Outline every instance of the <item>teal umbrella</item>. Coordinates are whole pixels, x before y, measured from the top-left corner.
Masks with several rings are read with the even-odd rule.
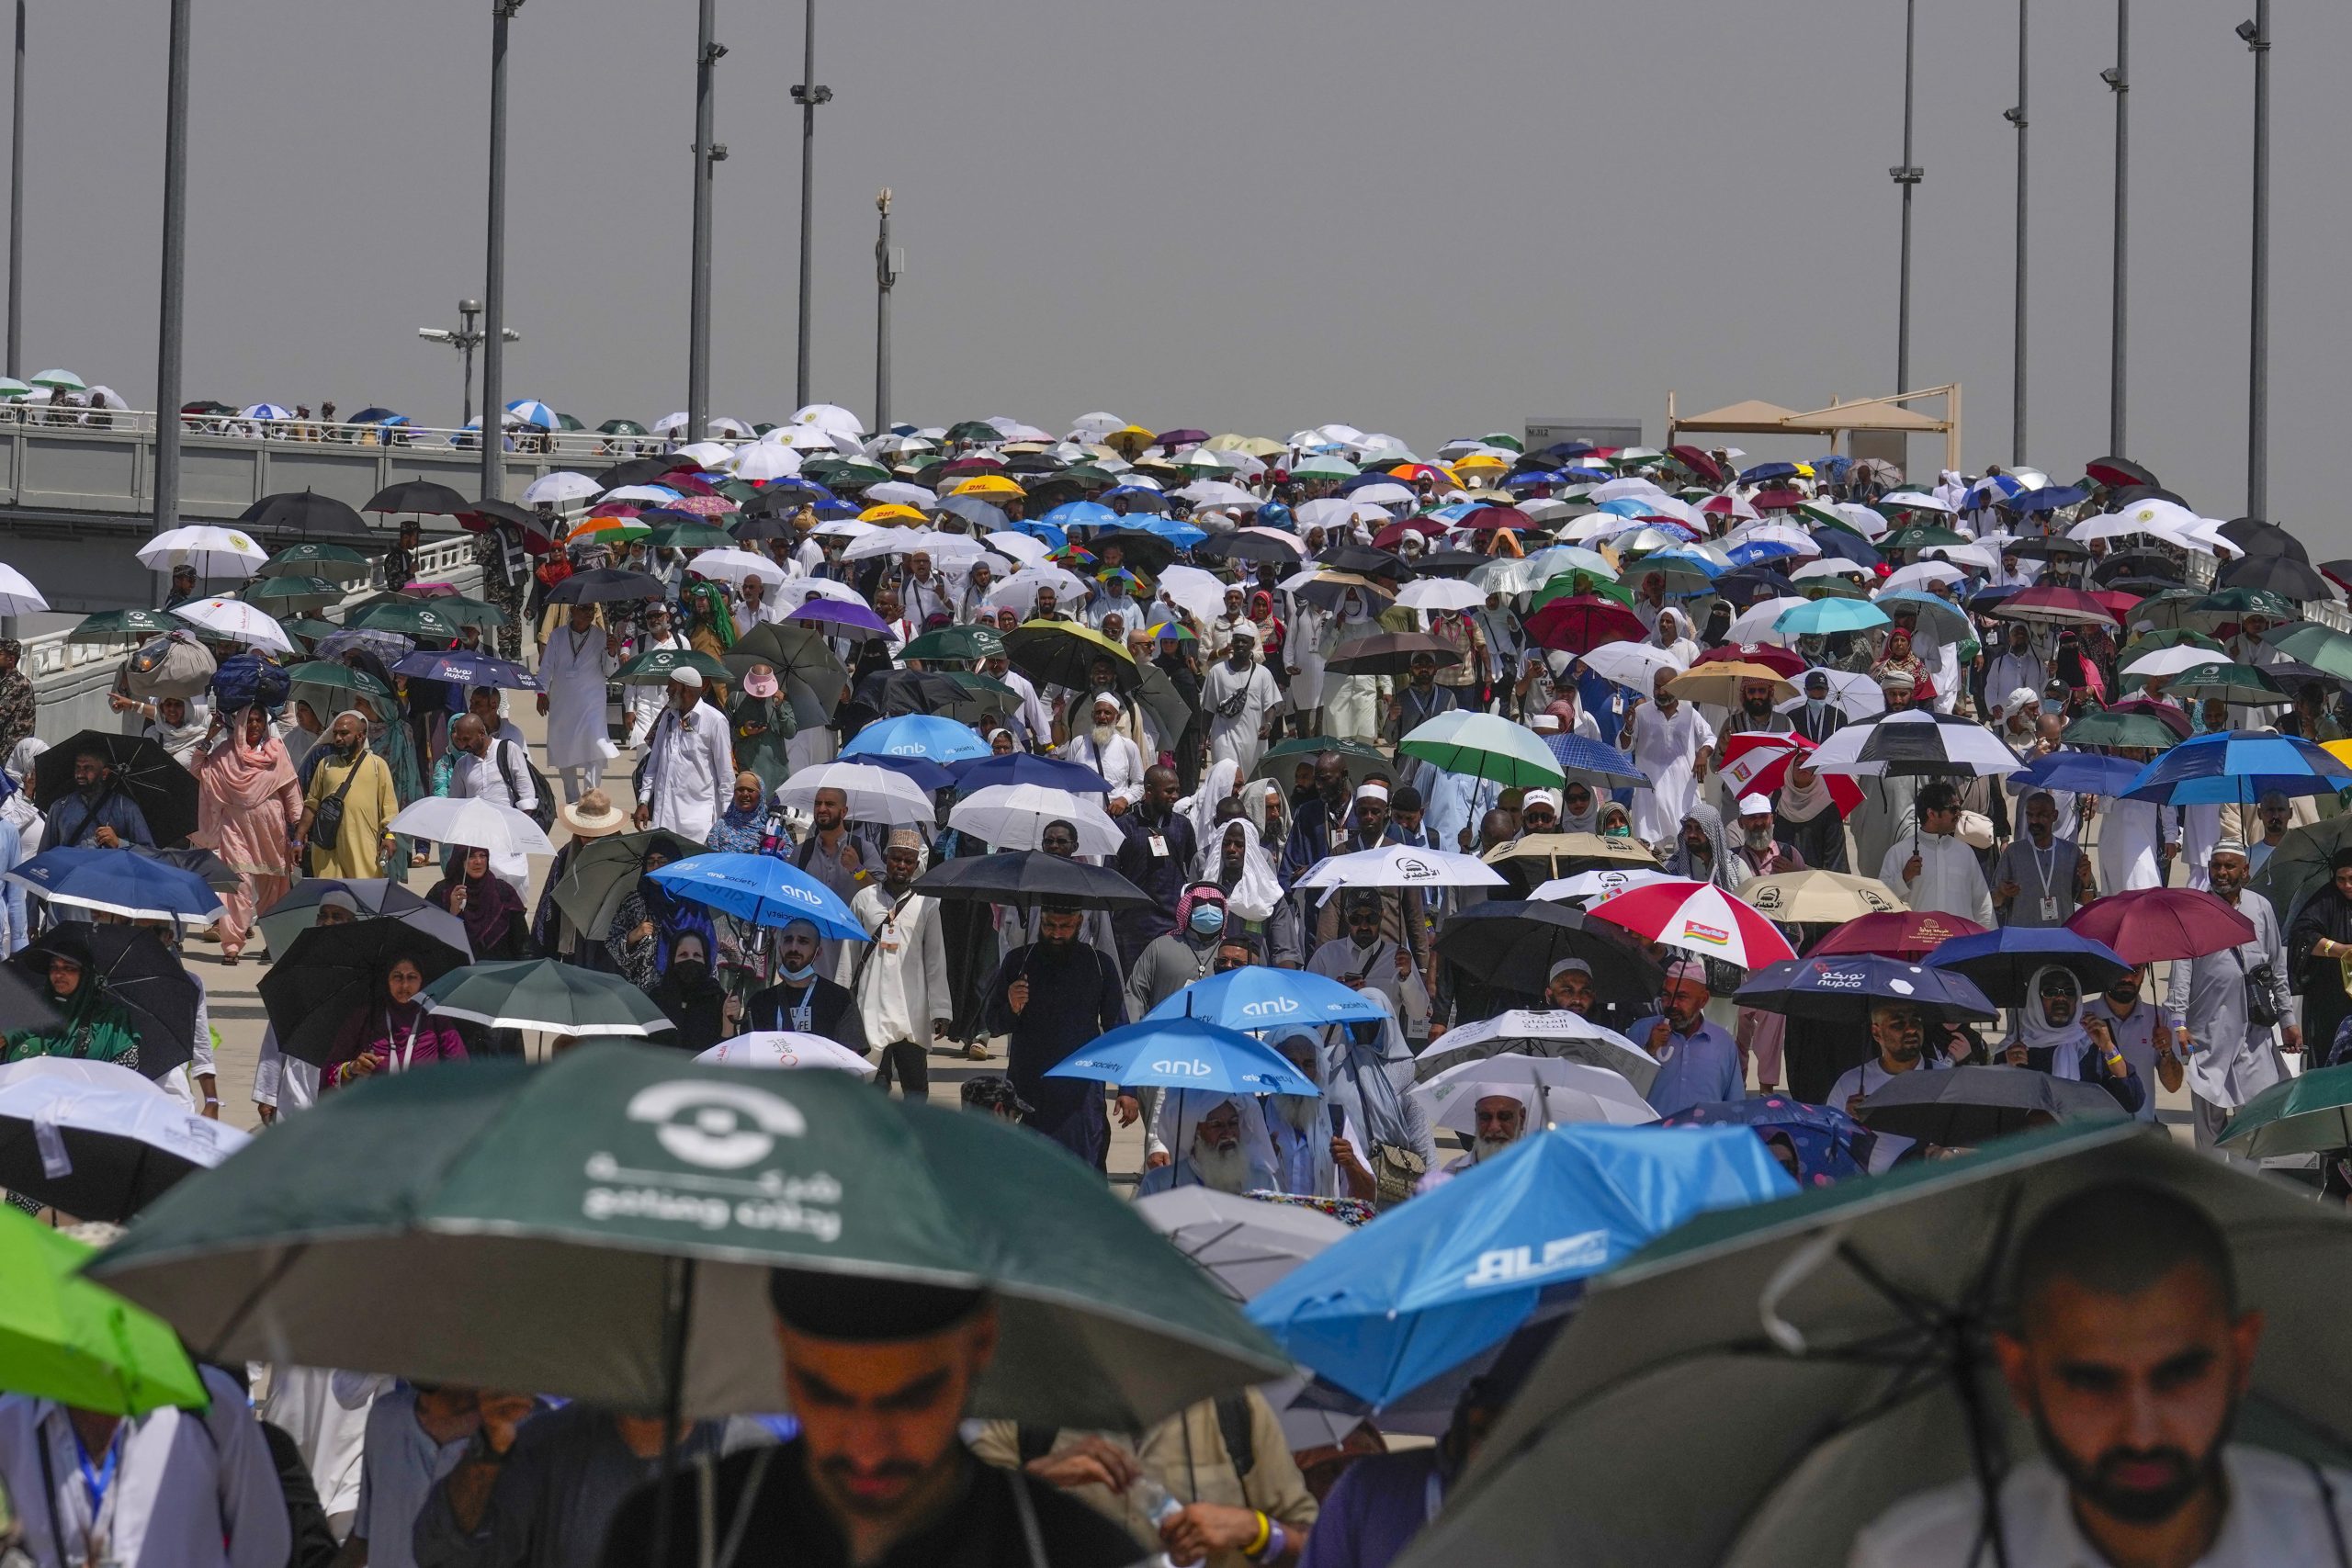
[[[508,1058],[390,1076],[335,1094],[155,1202],[91,1274],[173,1325],[205,1359],[268,1359],[479,1386],[526,1388],[635,1412],[662,1410],[674,1390],[687,1417],[775,1411],[785,1401],[766,1287],[770,1270],[989,1288],[1001,1307],[999,1354],[975,1392],[971,1414],[1049,1426],[1136,1431],[1197,1401],[1285,1372],[1288,1366],[1206,1277],[1106,1190],[1099,1175],[1037,1135],[972,1113],[885,1100],[848,1075],[704,1066],[655,1047],[594,1043],[537,1066]],[[665,1371],[665,1300],[690,1300],[678,1378]]]
[[[433,1012],[493,1028],[527,1029],[560,1034],[640,1037],[674,1029],[674,1025],[642,990],[626,978],[549,959],[475,963],[440,976],[424,989]]]
[[[95,613],[77,624],[69,635],[69,641],[85,642],[120,640],[138,642],[173,631],[189,629],[187,622],[166,611],[140,608]]]
[[[1505,786],[1564,785],[1565,773],[1543,739],[1526,728],[1494,715],[1456,709],[1437,716],[1405,735],[1396,749],[1401,755],[1421,759],[1444,771],[1488,780]]]

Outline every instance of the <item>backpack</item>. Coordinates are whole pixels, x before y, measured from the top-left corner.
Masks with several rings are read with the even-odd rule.
[[[551,829],[555,821],[556,810],[546,778],[514,742],[507,739],[492,743],[500,773],[512,798],[518,799],[520,793],[509,757],[510,751],[520,754],[522,766],[533,784],[536,803],[528,809],[518,807],[544,831]]]
[[[283,708],[290,692],[290,678],[285,669],[254,652],[232,655],[220,665],[211,681],[215,710],[232,716],[256,705],[274,713]]]

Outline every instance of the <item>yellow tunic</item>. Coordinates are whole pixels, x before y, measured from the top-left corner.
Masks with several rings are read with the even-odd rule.
[[[380,853],[387,823],[400,808],[390,764],[371,751],[363,751],[355,763],[346,764],[332,755],[314,771],[305,801],[313,810],[337,792],[355,765],[360,773],[344,800],[344,812],[337,843],[332,854],[313,847],[310,850],[311,875],[366,879],[381,875]]]

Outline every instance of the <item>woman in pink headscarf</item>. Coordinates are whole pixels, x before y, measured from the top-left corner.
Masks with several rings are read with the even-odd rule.
[[[238,886],[223,894],[226,912],[219,923],[224,964],[237,963],[256,910],[266,908],[286,893],[294,867],[294,836],[304,805],[297,773],[260,707],[250,707],[228,721],[225,731],[198,751],[194,772],[198,784],[198,828],[190,841],[211,851],[239,877]]]

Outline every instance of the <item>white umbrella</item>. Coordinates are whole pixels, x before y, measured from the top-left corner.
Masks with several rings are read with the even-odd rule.
[[[636,502],[656,506],[663,505],[679,498],[679,492],[667,487],[645,484],[623,485],[605,492],[600,499],[608,502]]]
[[[921,509],[934,508],[939,502],[935,492],[922,486],[904,481],[891,480],[868,487],[865,495],[869,504],[903,504]]]
[[[688,422],[688,413],[684,411],[675,411],[655,421],[650,427],[652,433],[658,434],[668,434],[684,429]]]
[[[1826,676],[1829,686],[1829,701],[1851,719],[1867,719],[1884,712],[1884,694],[1875,681],[1865,673],[1815,667],[1804,671],[1793,682],[1802,691],[1815,672]],[[1807,699],[1802,695],[1780,705],[1776,711],[1792,714],[1804,706]]]
[[[717,471],[732,460],[735,449],[722,443],[707,439],[681,446],[673,456],[689,458],[706,470]]]
[[[154,1188],[172,1169],[213,1168],[250,1141],[250,1135],[228,1124],[198,1117],[138,1073],[107,1064],[55,1058],[36,1058],[0,1069],[0,1122],[28,1124],[45,1179],[62,1183],[74,1179],[78,1162],[84,1180],[119,1189],[126,1198]]]
[[[1933,496],[1918,491],[1898,491],[1883,497],[1881,505],[1896,508],[1928,511],[1948,513],[1953,510],[1951,506]]]
[[[172,613],[225,639],[289,653],[293,651],[292,642],[277,621],[260,608],[239,600],[217,597],[177,605]]]
[[[1884,591],[1926,590],[1935,583],[1957,582],[1967,575],[1962,567],[1941,560],[1921,560],[1900,568],[1884,580],[1881,586]]]
[[[989,546],[1026,568],[1045,566],[1049,560],[1051,550],[1045,541],[1035,536],[1009,530],[1000,530],[986,534],[983,537]]]
[[[1089,586],[1074,574],[1055,565],[1023,569],[996,586],[987,598],[989,604],[995,608],[1011,607],[1025,619],[1033,611],[1039,588],[1047,586],[1055,590],[1058,602],[1067,603],[1084,598]]]
[[[1358,522],[1384,525],[1391,520],[1388,513],[1378,503],[1362,499],[1364,491],[1380,488],[1403,489],[1399,486],[1369,486],[1349,497],[1325,497],[1303,502],[1295,509],[1295,517],[1299,527],[1343,528]],[[1407,499],[1408,503],[1412,496],[1408,491]]]
[[[714,416],[707,422],[706,435],[709,437],[749,438],[753,434],[749,424],[740,419],[730,416]]]
[[[62,391],[81,391],[86,389],[82,378],[69,369],[52,367],[39,372],[29,378],[32,385]]]
[[[295,417],[293,412],[281,405],[261,402],[240,410],[239,418],[262,421],[287,421]]]
[[[136,551],[137,559],[153,570],[168,570],[185,565],[194,567],[200,577],[248,577],[267,559],[267,553],[247,535],[234,528],[198,525],[170,529],[154,536]]]
[[[772,559],[751,550],[736,547],[721,547],[702,552],[693,558],[693,571],[705,578],[721,580],[739,587],[746,579],[757,577],[771,587],[781,585],[788,578],[786,570]]]
[[[1509,1096],[1529,1108],[1531,1128],[1578,1122],[1638,1125],[1657,1122],[1658,1115],[1623,1076],[1607,1069],[1561,1058],[1505,1055],[1463,1062],[1408,1091],[1421,1105],[1431,1126],[1475,1134],[1476,1102],[1489,1097]]]
[[[1402,845],[1388,846],[1326,858],[1298,878],[1295,888],[1395,888],[1426,886],[1502,886],[1507,880],[1474,855]]]
[[[47,612],[50,608],[48,602],[36,587],[17,569],[0,562],[0,615],[18,615]]]
[[[762,482],[798,475],[801,458],[791,449],[774,443],[755,442],[740,447],[729,468],[735,477],[752,482]]]
[[[837,434],[858,437],[862,433],[861,423],[855,414],[840,405],[811,403],[795,412],[788,423],[792,424],[815,426]]]
[[[1819,560],[1810,561],[1792,570],[1790,574],[1792,581],[1807,581],[1844,577],[1860,577],[1867,570],[1856,563],[1840,558],[1825,557]]]
[[[980,541],[967,535],[946,534],[929,528],[876,527],[872,534],[860,536],[843,551],[843,560],[859,560],[879,557],[904,557],[919,552],[930,554],[936,563],[968,559],[985,553]]]
[[[1431,612],[1484,608],[1487,595],[1485,589],[1463,580],[1441,577],[1424,577],[1407,583],[1395,601],[1401,607]]]
[[[889,826],[929,825],[935,820],[935,805],[931,795],[906,774],[875,765],[851,761],[837,761],[796,771],[775,794],[777,806],[812,811],[815,795],[821,789],[839,789],[846,798],[849,819]]]
[[[808,577],[788,579],[779,591],[779,603],[795,607],[813,598],[823,598],[843,603],[865,605],[868,602],[850,585],[828,578]]]
[[[1197,1186],[1172,1189],[1136,1201],[1135,1212],[1211,1275],[1236,1303],[1252,1299],[1328,1247],[1350,1235],[1350,1227],[1337,1219],[1306,1207],[1276,1203]]]
[[[699,1054],[694,1060],[704,1063],[750,1068],[820,1068],[846,1071],[869,1079],[876,1074],[876,1065],[829,1038],[801,1032],[772,1031],[752,1032],[730,1037]]]
[[[1653,694],[1656,671],[1662,669],[1679,671],[1685,668],[1682,660],[1667,649],[1649,643],[1619,642],[1601,645],[1580,655],[1586,665],[1607,680],[1633,691],[1645,698]]]
[[[2201,664],[2211,663],[2222,657],[2209,649],[2188,645],[2180,645],[2155,650],[2141,656],[2123,667],[2121,673],[2145,677],[2175,675]]]
[[[1773,624],[1781,614],[1809,602],[1798,596],[1781,596],[1758,603],[1734,618],[1725,635],[1725,641],[1732,643],[1771,643],[1785,647],[1793,641],[1793,637],[1775,631]]]
[[[1662,881],[1675,880],[1661,871],[1636,867],[1611,867],[1585,872],[1567,878],[1553,878],[1537,886],[1528,897],[1533,901],[1559,901],[1599,902],[1632,889]]]
[[[1102,797],[1030,783],[987,786],[958,801],[950,812],[949,826],[989,844],[998,851],[1040,849],[1045,827],[1057,820],[1069,822],[1077,830],[1080,854],[1113,856],[1125,845],[1125,836],[1100,803]]]
[[[1205,626],[1223,614],[1224,595],[1228,585],[1204,570],[1196,567],[1171,564],[1161,573],[1159,587],[1163,596],[1189,612]]]
[[[1261,504],[1261,498],[1238,486],[1222,480],[1201,480],[1182,488],[1175,493],[1193,502],[1195,508],[1222,507],[1254,509]]]
[[[387,825],[389,831],[438,843],[484,849],[494,854],[552,854],[555,849],[536,822],[518,809],[485,799],[470,797],[430,796],[421,798],[398,812]]]
[[[1929,546],[1921,554],[1987,572],[1996,570],[1998,563],[1991,549],[1981,544],[1954,546]]]
[[[1655,1055],[1623,1034],[1595,1023],[1570,1010],[1510,1010],[1447,1031],[1418,1053],[1416,1073],[1426,1080],[1464,1062],[1504,1056],[1563,1059],[1599,1068],[1628,1080],[1638,1092],[1647,1093],[1662,1064]]]
[[[560,505],[598,495],[602,488],[589,476],[575,471],[559,470],[541,477],[526,486],[520,499],[525,505]]]
[[[1365,505],[1379,507],[1414,505],[1419,500],[1416,492],[1402,483],[1391,481],[1375,483],[1357,489],[1349,499],[1359,506]]]

